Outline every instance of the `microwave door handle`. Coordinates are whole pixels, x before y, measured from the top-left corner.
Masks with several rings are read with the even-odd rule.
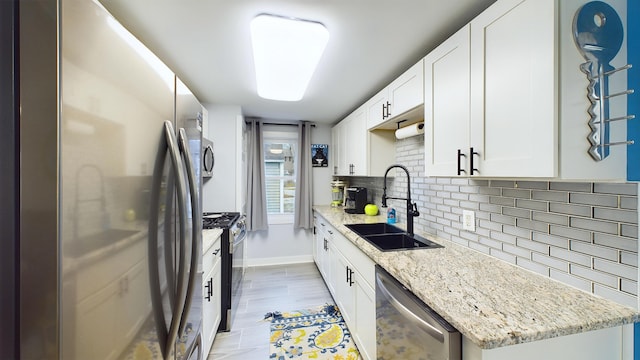
[[[439,342],[444,343],[444,334],[432,325],[409,309],[393,295],[389,288],[384,283],[386,282],[376,273],[376,282],[379,290],[392,306],[401,313],[408,319],[428,333],[431,336]]]
[[[187,138],[185,130],[181,128],[178,135],[178,143],[186,171],[190,193],[190,202],[192,218],[191,257],[187,287],[185,298],[185,304],[182,311],[182,318],[179,329],[179,333],[182,333],[187,319],[187,314],[189,313],[194,291],[197,272],[198,259],[200,240],[200,224],[202,224],[202,213],[200,209],[198,200],[199,194],[199,190],[196,181],[195,171],[193,167],[193,160],[187,142]]]

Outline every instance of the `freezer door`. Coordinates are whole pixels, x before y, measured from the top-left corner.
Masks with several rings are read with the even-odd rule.
[[[160,142],[165,140],[165,120],[174,125],[175,75],[121,25],[97,1],[87,0],[61,1],[60,72],[60,204],[61,318],[61,359],[113,359],[129,357],[179,357],[175,343],[168,347],[158,335],[157,329],[164,328],[177,339],[180,319],[175,317],[174,308],[181,308],[186,288],[181,279],[187,270],[180,270],[189,260],[180,242],[186,227],[179,221],[180,213],[174,210],[179,202],[178,194],[187,190],[174,190],[179,178],[175,162],[180,161],[179,152],[172,156],[164,154],[159,177],[161,194],[155,212],[160,221],[151,225],[157,232],[158,241],[149,252],[152,177]],[[160,324],[154,315],[150,281],[156,277],[161,298],[159,311],[165,316]]]

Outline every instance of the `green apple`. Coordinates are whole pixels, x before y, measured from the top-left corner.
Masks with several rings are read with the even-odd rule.
[[[366,215],[374,216],[378,214],[378,207],[374,204],[367,204],[364,209]]]

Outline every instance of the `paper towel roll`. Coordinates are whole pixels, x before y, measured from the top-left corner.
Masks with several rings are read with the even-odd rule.
[[[396,130],[395,135],[397,139],[404,139],[413,136],[424,134],[424,122],[419,122]]]

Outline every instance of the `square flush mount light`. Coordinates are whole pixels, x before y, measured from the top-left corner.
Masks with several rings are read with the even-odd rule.
[[[315,70],[328,41],[329,34],[324,25],[318,22],[265,14],[255,16],[251,23],[251,29],[258,96],[267,99],[285,101],[297,101],[302,99],[312,75]]]

